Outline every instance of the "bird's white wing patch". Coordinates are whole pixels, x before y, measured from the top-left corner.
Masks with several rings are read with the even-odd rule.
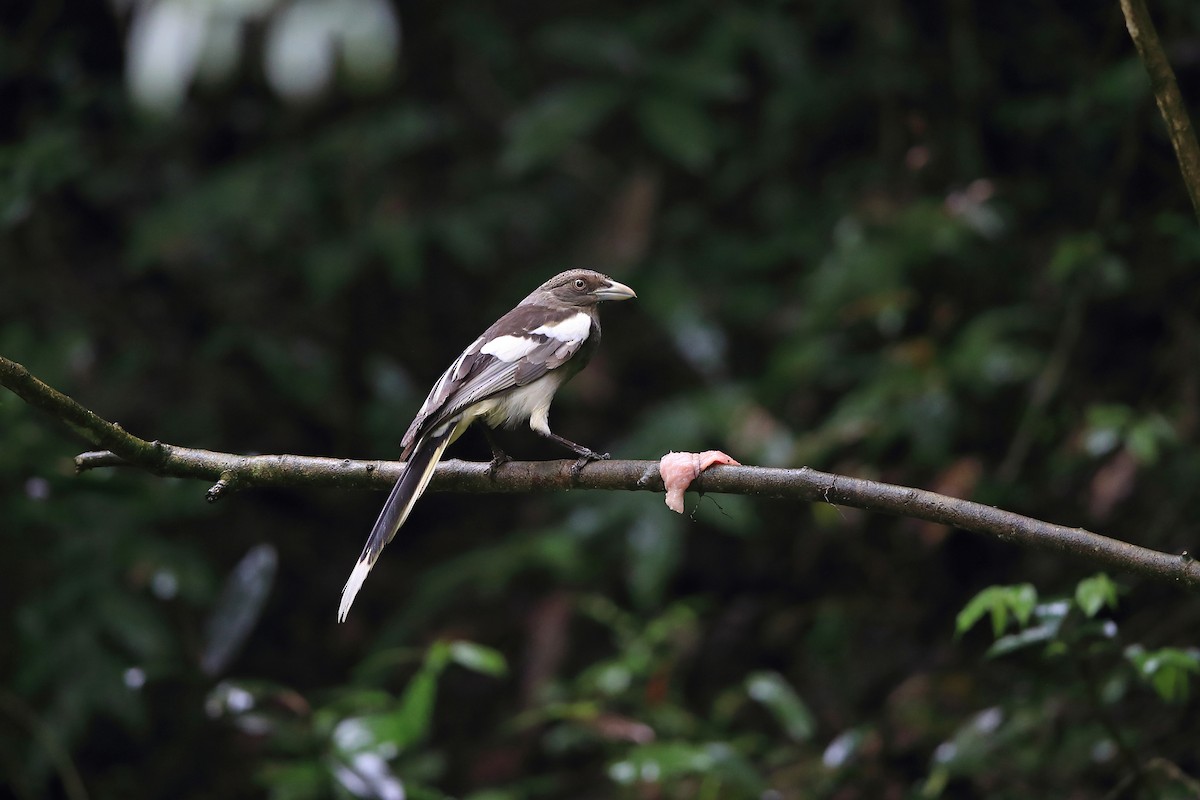
[[[480,349],[481,353],[491,355],[503,362],[513,363],[529,355],[544,343],[536,339],[518,335],[504,335],[495,338],[488,342]]]
[[[494,325],[489,331],[506,330],[512,332],[477,339],[442,376],[404,440],[407,444],[417,431],[446,422],[474,403],[501,392],[531,383],[548,371],[558,367],[580,349],[590,336],[593,323],[592,316],[585,312],[573,312],[554,322],[535,322],[529,318],[545,320],[556,315],[549,309],[519,307]],[[476,409],[492,421],[511,418],[508,409]]]
[[[587,339],[591,329],[592,319],[588,314],[580,312],[557,322],[543,324],[530,333],[544,335],[562,342],[580,342]]]
[[[496,337],[482,346],[478,352],[490,355],[506,363],[512,363],[527,357],[545,345],[546,338],[575,347],[589,336],[592,320],[587,313],[576,313],[558,322],[546,323],[528,332],[528,335],[508,334]],[[564,352],[561,347],[557,349],[560,353]]]

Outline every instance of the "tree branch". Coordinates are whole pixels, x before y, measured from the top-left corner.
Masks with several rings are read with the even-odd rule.
[[[705,471],[690,485],[692,491],[831,503],[940,523],[1026,546],[1056,550],[1109,567],[1200,590],[1200,565],[1186,554],[1171,555],[1077,528],[1065,527],[976,503],[923,490],[816,471],[808,468],[787,469],[746,466],[716,466]],[[77,456],[77,470],[130,465],[159,475],[214,480],[207,497],[214,501],[231,488],[274,487],[390,488],[398,477],[401,463],[287,455],[239,455],[145,441],[110,423],[31,375],[22,365],[0,357],[0,383],[31,404],[66,422],[86,439],[108,449]],[[589,463],[575,475],[572,460],[504,463],[491,472],[488,464],[450,460],[440,463],[431,484],[432,490],[471,493],[524,493],[584,489],[664,492],[657,461],[598,461]]]
[[[1160,41],[1144,0],[1120,0],[1120,5],[1131,37],[1150,79],[1156,101],[1167,128],[1195,212],[1200,219],[1200,150],[1173,71]]]

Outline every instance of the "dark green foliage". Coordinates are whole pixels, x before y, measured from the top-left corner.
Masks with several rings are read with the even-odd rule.
[[[639,300],[606,310],[601,354],[559,398],[553,426],[570,438],[630,459],[719,446],[745,463],[801,465],[929,488],[1173,552],[1196,551],[1200,232],[1116,4],[902,3],[398,4],[404,39],[394,82],[370,92],[336,84],[326,97],[290,107],[267,92],[254,46],[227,81],[197,85],[173,117],[135,109],[123,81],[127,22],[106,4],[35,1],[1,11],[0,352],[140,437],[232,451],[389,458],[430,383],[467,342],[546,277],[567,266],[598,267],[637,288]],[[401,783],[410,798],[1194,797],[1198,603],[1175,588],[1105,575],[1053,552],[1028,552],[917,522],[746,497],[690,497],[682,518],[651,495],[427,496],[377,567],[345,626],[335,624],[336,600],[383,497],[325,492],[249,492],[206,506],[203,485],[119,470],[73,475],[77,439],[3,390],[0,394],[0,798],[392,797]],[[1194,1],[1151,3],[1186,96],[1196,96]],[[518,458],[562,455],[521,432],[501,435]],[[485,443],[469,433],[450,455],[486,459]]]
[[[1186,704],[1192,675],[1200,673],[1200,649],[1166,647],[1149,651],[1140,642],[1121,643],[1129,638],[1115,620],[1097,617],[1102,609],[1116,612],[1118,588],[1107,574],[1101,573],[1078,582],[1072,599],[1061,598],[1039,603],[1034,589],[1028,585],[989,587],[972,599],[958,616],[958,632],[969,630],[986,612],[991,614],[995,639],[988,655],[1003,656],[1037,645],[1047,665],[1067,661],[1075,679],[1064,684],[1065,693],[1081,692],[1090,718],[1082,726],[1098,726],[1104,731],[1067,747],[1077,747],[1091,741],[1091,759],[1120,756],[1133,772],[1125,780],[1144,782],[1141,791],[1154,796],[1189,796],[1200,784],[1177,772],[1155,777],[1152,761],[1138,758],[1140,732],[1132,726],[1126,728],[1118,724],[1122,707],[1136,701],[1144,692],[1129,679],[1134,675],[1150,685],[1162,703],[1155,705],[1165,714],[1164,704]],[[923,789],[924,796],[941,796],[948,778],[956,773],[970,775],[978,772],[977,760],[996,757],[1000,748],[1012,749],[1017,740],[1035,733],[1031,725],[1044,715],[1044,691],[1034,697],[1017,695],[980,714],[935,751],[935,766]],[[1004,635],[1010,610],[1018,632]]]

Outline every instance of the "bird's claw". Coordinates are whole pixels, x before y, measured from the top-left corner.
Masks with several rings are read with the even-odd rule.
[[[586,452],[581,453],[579,458],[573,463],[570,469],[570,473],[572,480],[578,480],[583,468],[589,463],[593,461],[607,460],[611,457],[609,453],[598,453],[587,449]]]
[[[489,479],[494,479],[496,470],[502,465],[512,461],[512,457],[502,452],[498,452],[493,457],[487,466],[486,473]]]

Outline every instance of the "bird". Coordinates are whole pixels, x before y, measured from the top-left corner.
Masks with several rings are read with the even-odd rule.
[[[481,422],[493,451],[492,469],[508,459],[491,436],[492,427],[513,427],[527,421],[533,431],[571,450],[578,456],[577,469],[589,461],[609,457],[552,432],[547,419],[555,391],[586,366],[601,339],[598,303],[636,298],[635,290],[601,273],[586,269],[571,269],[550,278],[499,319],[461,353],[435,383],[401,441],[403,468],[343,589],[338,612],[338,622],[344,622],[354,600],[384,547],[391,541],[426,488],[446,448],[476,422]]]

